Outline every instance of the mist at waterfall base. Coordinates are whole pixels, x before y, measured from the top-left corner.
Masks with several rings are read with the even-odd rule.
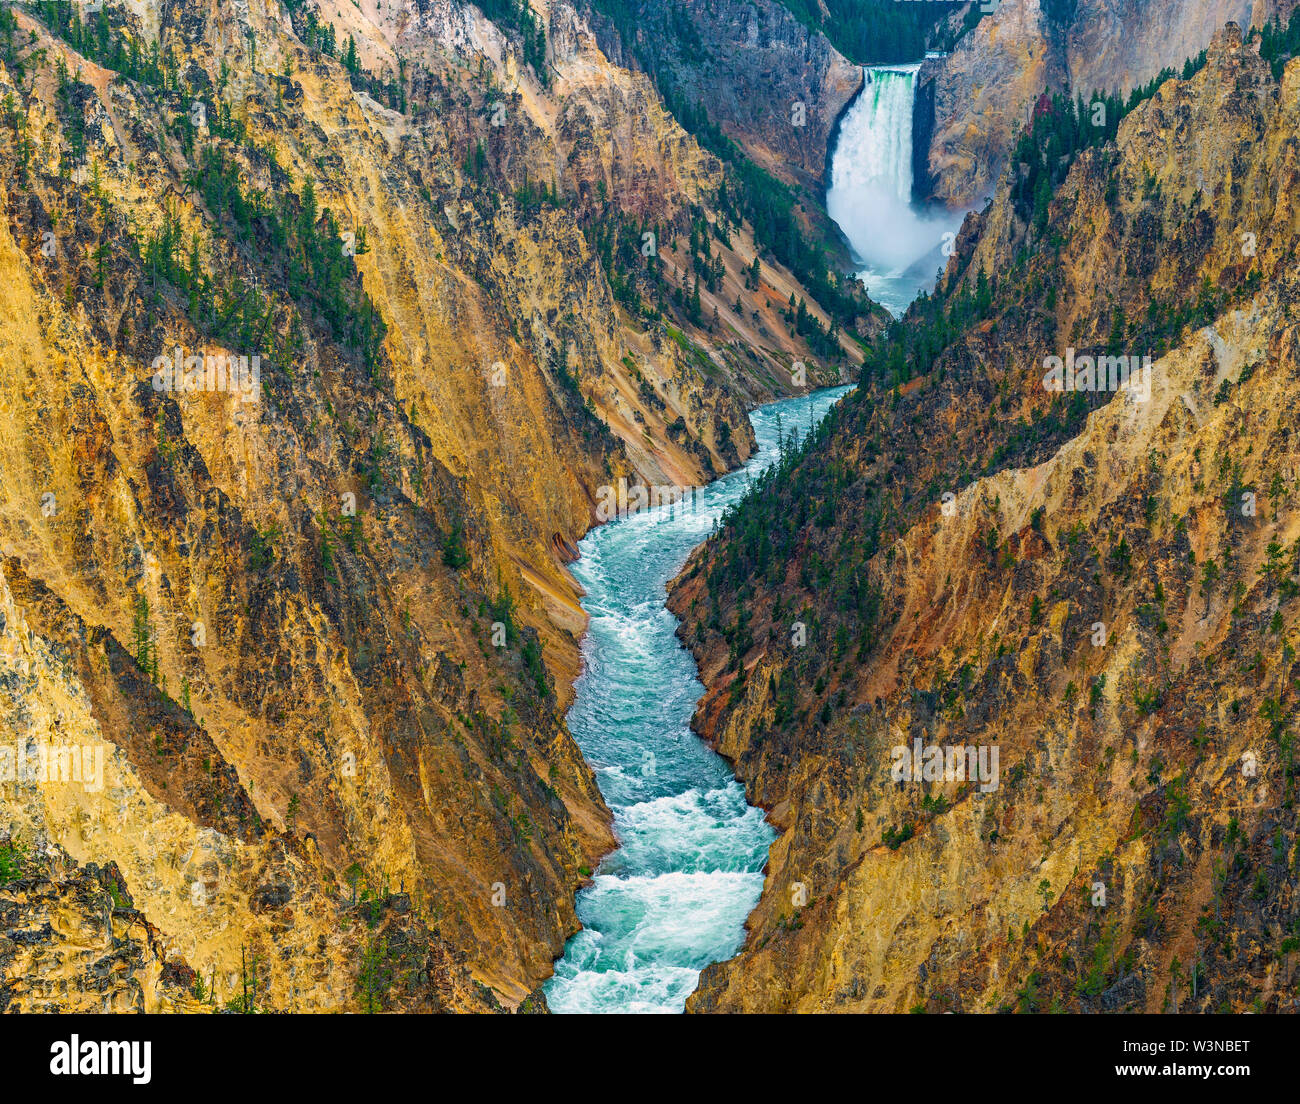
[[[913,152],[912,131],[916,76],[921,64],[866,67],[864,88],[842,118],[832,159],[831,180],[826,199],[827,211],[845,235],[860,270],[857,274],[872,298],[898,317],[921,292],[930,290],[943,263],[944,233],[956,233],[965,214],[940,207],[925,209],[913,204]]]
[[[778,439],[795,431],[801,438],[849,388],[838,388],[767,405],[751,413],[758,448],[745,467],[699,489],[682,504],[641,511],[592,530],[582,541],[572,571],[587,592],[581,602],[591,621],[582,642],[583,668],[567,720],[613,814],[619,848],[604,859],[591,884],[578,894],[577,913],[583,929],[571,938],[544,991],[552,1012],[681,1012],[705,965],[733,956],[742,944],[744,922],[762,892],[767,854],[775,835],[760,809],[751,807],[726,761],[709,749],[689,727],[703,689],[692,657],[676,637],[677,618],[665,607],[666,585],[728,507],[744,494],[751,478],[778,458]]]

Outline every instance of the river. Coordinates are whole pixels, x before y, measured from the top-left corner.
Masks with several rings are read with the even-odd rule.
[[[583,666],[567,721],[613,813],[618,844],[576,900],[583,929],[571,938],[544,991],[553,1012],[681,1012],[705,965],[733,956],[742,944],[744,922],[760,896],[768,849],[775,835],[759,809],[749,806],[728,764],[690,731],[690,720],[703,691],[693,658],[674,635],[678,621],[666,607],[666,585],[726,510],[743,495],[751,478],[776,459],[779,435],[805,434],[849,388],[841,387],[766,405],[750,414],[759,447],[745,466],[698,490],[683,504],[642,511],[593,529],[581,543],[573,572],[587,592],[582,604],[591,622],[582,644]]]

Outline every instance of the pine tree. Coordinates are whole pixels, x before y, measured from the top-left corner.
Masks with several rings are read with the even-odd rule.
[[[1124,307],[1120,305],[1115,308],[1112,327],[1108,340],[1107,351],[1108,355],[1114,356],[1119,355],[1123,347],[1127,327]]]
[[[1034,204],[1033,223],[1035,230],[1040,233],[1045,229],[1047,222],[1049,205],[1052,193],[1049,174],[1045,171],[1039,178],[1035,194]]]
[[[149,604],[145,596],[141,595],[137,600],[133,625],[133,635],[135,656],[138,667],[153,681],[157,681],[157,660],[152,628],[149,616]]]

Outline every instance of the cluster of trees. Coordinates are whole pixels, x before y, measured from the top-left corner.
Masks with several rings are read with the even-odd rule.
[[[361,287],[354,261],[345,252],[339,226],[330,211],[319,211],[310,179],[299,196],[289,186],[277,190],[277,198],[243,188],[240,160],[219,143],[244,144],[245,128],[221,99],[204,106],[209,135],[185,184],[199,194],[222,230],[264,263],[268,288],[281,279],[291,300],[305,304],[328,325],[333,340],[359,353],[372,373],[385,332],[384,322]],[[186,242],[176,219],[169,219],[143,243],[140,256],[155,278],[161,276],[188,297],[191,322],[206,336],[237,340],[256,348],[264,342],[272,346],[272,360],[284,365],[302,346],[296,316],[288,338],[276,332],[273,301],[239,275],[209,275],[196,235]],[[110,23],[107,8],[100,8],[92,25],[83,24],[75,6],[65,0],[40,0],[31,7],[52,31],[104,67],[165,95],[182,92],[174,56],[154,43],[146,50]],[[85,127],[77,98],[81,83],[69,80],[62,65],[58,72],[58,102],[75,155]],[[173,128],[192,164],[197,132],[190,105],[182,99]],[[252,159],[264,158],[263,151],[247,148]],[[333,43],[331,34],[318,38],[325,44]],[[364,253],[364,234],[357,244]]]
[[[130,80],[165,91],[179,90],[178,67],[172,49],[162,51],[157,40],[144,48],[134,39],[120,33],[110,22],[108,7],[101,7],[92,20],[82,23],[80,7],[68,0],[36,0],[27,7],[53,33],[60,37],[79,53]],[[12,14],[7,13],[10,31],[6,33],[4,22],[0,22],[0,34],[12,33],[13,19]],[[13,51],[6,49],[6,61]]]
[[[1277,16],[1260,30],[1260,56],[1271,63],[1274,78],[1280,80],[1285,63],[1293,57],[1300,48],[1300,7],[1292,11],[1289,21],[1284,26]]]
[[[520,645],[520,656],[523,668],[527,674],[539,699],[544,701],[550,691],[550,687],[543,658],[543,648],[534,629],[521,630],[516,624],[513,617],[515,603],[507,585],[502,581],[496,599],[490,602],[484,601],[480,607],[480,613],[488,615],[494,623],[500,623],[503,627],[507,646]]]
[[[278,189],[274,198],[261,191],[246,191],[242,184],[240,162],[223,148],[210,144],[202,149],[197,167],[187,179],[227,236],[262,262],[268,287],[281,280],[288,297],[327,324],[333,341],[356,352],[373,375],[387,327],[364,290],[333,213],[318,208],[313,184],[309,178],[298,195],[288,186]],[[168,219],[145,241],[141,258],[154,277],[161,276],[188,297],[190,321],[205,335],[234,339],[254,349],[264,342],[272,344],[272,359],[284,366],[303,345],[296,315],[287,340],[278,333],[273,300],[237,273],[221,277],[208,274],[196,234],[186,243],[176,219]],[[365,251],[364,233],[357,232],[355,249]]]
[[[462,167],[464,172],[467,177],[481,183],[486,178],[488,171],[488,161],[486,151],[483,142],[479,139],[472,150],[467,149],[466,157]]]
[[[295,32],[306,47],[316,56],[336,57],[347,71],[353,87],[366,93],[376,100],[403,114],[407,113],[408,103],[405,60],[398,58],[398,73],[385,76],[375,75],[361,66],[355,40],[350,33],[344,46],[338,42],[336,29],[333,23],[320,21],[317,9],[306,7],[306,0],[285,0]]]
[[[333,23],[321,23],[316,8],[305,8],[305,0],[285,0],[286,6],[290,12],[295,31],[306,47],[315,54],[323,54],[333,58],[336,48],[336,31]],[[355,57],[355,45],[352,53]]]
[[[803,25],[823,33],[840,52],[858,64],[895,63],[921,60],[927,48],[948,50],[986,14],[978,2],[968,5],[961,21],[949,28],[949,20],[968,0],[780,0]],[[636,43],[641,34],[669,35],[678,53],[688,65],[705,59],[707,53],[699,30],[684,6],[673,4],[662,8],[648,4],[646,0],[590,0],[592,6],[612,23],[624,45],[640,54]],[[1076,0],[1047,0],[1048,8],[1072,3]],[[653,74],[653,63],[645,68]]]
[[[1015,148],[1013,162],[1025,166],[1012,185],[1012,199],[1019,216],[1041,233],[1046,226],[1048,204],[1078,156],[1085,149],[1101,147],[1114,141],[1123,118],[1140,104],[1153,96],[1161,84],[1179,74],[1167,67],[1146,85],[1133,90],[1126,100],[1117,93],[1104,96],[1095,92],[1086,102],[1083,97],[1073,98],[1067,93],[1044,94],[1036,106],[1030,126],[1022,132]],[[1196,58],[1187,60],[1182,69],[1182,79],[1189,79],[1205,65],[1206,55],[1203,50]]]
[[[649,0],[590,0],[592,8],[612,24],[625,48],[634,54],[646,72],[655,77],[654,55],[643,48],[642,37],[650,35],[668,36],[683,60],[690,64],[704,60],[707,56],[700,33],[685,5],[673,4],[661,5]]]
[[[993,13],[976,0],[846,0],[781,0],[805,25],[821,30],[841,53],[860,64],[885,64],[917,61],[930,49],[948,52],[987,15]],[[1042,8],[1048,19],[1063,26],[1074,18],[1077,0],[1042,0]],[[962,17],[959,22],[951,19],[960,10]]]
[[[515,189],[514,196],[517,206],[526,214],[540,210],[544,206],[558,207],[564,204],[553,176],[550,183],[532,181],[525,170],[525,176],[522,185]]]
[[[155,685],[159,679],[158,661],[156,645],[156,634],[150,618],[150,608],[147,598],[142,594],[137,597],[133,620],[132,637],[134,657],[139,668]]]
[[[796,214],[797,202],[790,188],[757,165],[712,121],[702,103],[690,101],[678,91],[670,87],[660,89],[666,104],[685,129],[691,132],[701,145],[730,164],[733,186],[720,190],[716,210],[733,222],[749,221],[756,241],[790,271],[842,328],[851,328],[865,304],[861,289],[854,281],[838,279],[831,271],[824,246],[809,239]]]
[[[351,84],[354,88],[364,92],[377,102],[384,103],[391,109],[405,115],[408,110],[406,59],[398,58],[398,72],[387,76],[374,74],[362,67],[356,53],[355,41],[349,36],[347,49],[343,58],[343,65],[348,72]]]
[[[56,109],[72,162],[76,164],[84,164],[86,148],[86,117],[84,107],[86,94],[93,94],[93,90],[79,81],[70,80],[64,59],[60,57],[56,64]],[[59,164],[62,170],[62,157]]]
[[[863,386],[876,384],[892,388],[918,375],[926,374],[940,354],[974,323],[989,317],[992,311],[993,289],[985,273],[981,270],[972,289],[947,295],[940,288],[931,294],[922,294],[910,307],[905,320],[893,320],[884,334],[867,351],[861,375]]]
[[[719,290],[725,274],[725,267],[720,256],[714,254],[712,246],[713,236],[727,244],[729,236],[721,227],[712,228],[702,212],[693,212],[689,232],[688,247],[692,263],[692,270],[697,277],[703,279],[706,289],[715,292]]]
[[[841,53],[860,64],[910,62],[922,59],[928,45],[947,45],[947,38],[940,35],[939,25],[948,19],[964,0],[906,0],[782,0],[783,4],[807,26],[821,30]],[[968,9],[962,31],[967,30],[983,16],[979,3],[974,3]]]
[[[0,9],[0,58],[11,71],[15,71],[20,84],[22,83],[23,71],[18,60],[14,37],[17,30],[17,19],[11,9]]]
[[[778,461],[756,479],[751,492],[724,516],[706,577],[710,627],[727,639],[736,666],[753,642],[742,620],[727,626],[722,610],[734,598],[739,611],[759,587],[780,595],[795,581],[786,577],[791,563],[800,565],[796,584],[806,593],[816,595],[816,634],[825,646],[810,650],[805,660],[822,672],[851,658],[859,662],[871,651],[882,613],[882,592],[868,565],[898,523],[897,505],[872,481],[862,481],[857,461],[840,457],[832,446],[840,436],[862,437],[875,401],[865,395],[881,385],[892,387],[929,370],[939,355],[972,325],[992,315],[994,295],[990,280],[981,272],[970,290],[922,296],[909,312],[906,324],[896,321],[868,351],[862,374],[863,391],[844,400],[802,441],[784,440]],[[795,711],[796,696],[787,671],[775,688],[778,725],[801,722]],[[884,447],[877,437],[866,437],[863,447],[868,462]],[[795,618],[796,610],[777,609],[774,620]],[[829,704],[819,714],[824,724],[830,717]],[[792,303],[787,318],[803,313]]]
[[[458,515],[452,517],[448,533],[443,543],[443,564],[455,570],[460,570],[470,564],[471,558],[465,544],[465,529],[463,521]]]
[[[659,259],[659,250],[665,246],[665,229],[660,225],[634,221],[613,210],[587,220],[583,228],[593,251],[600,260],[615,299],[632,314],[655,320],[668,310],[669,301],[676,304],[682,317],[697,326],[713,326],[717,321],[716,306],[712,322],[705,315],[700,289],[719,293],[726,270],[720,255],[711,248],[714,237],[726,243],[728,235],[721,225],[711,224],[699,208],[691,211],[688,244],[691,266],[679,285],[670,287]],[[797,317],[802,330],[813,340],[826,341],[825,333],[801,301]],[[797,310],[792,302],[789,320],[794,327]]]
[[[803,337],[814,354],[826,359],[835,359],[841,354],[836,325],[832,319],[825,328],[807,308],[806,300],[801,296],[796,304],[794,294],[791,293],[789,304],[785,313],[785,317],[795,333]]]
[[[721,622],[721,601],[734,594],[741,610],[756,583],[780,591],[791,563],[801,564],[799,585],[817,593],[820,614],[835,622],[833,658],[842,659],[854,644],[860,658],[869,646],[881,607],[880,589],[864,566],[880,546],[883,510],[874,493],[863,510],[858,475],[851,465],[830,454],[828,447],[845,414],[838,406],[798,445],[792,435],[783,440],[778,461],[757,478],[750,493],[721,519],[721,539],[709,561],[706,579],[713,627],[731,640],[734,661],[753,643],[741,622],[729,630]],[[837,526],[835,555],[821,555],[807,533],[828,531]],[[823,463],[802,463],[809,450],[823,457]],[[851,499],[857,503],[852,510],[845,508]]]
[[[633,221],[614,211],[607,211],[604,215],[589,219],[583,227],[590,246],[600,261],[615,299],[633,315],[654,314],[662,305],[664,282],[658,255],[658,244],[661,239],[661,228]],[[655,249],[647,256],[642,253],[647,234],[651,234]],[[642,291],[648,292],[653,302],[649,305],[643,304]]]

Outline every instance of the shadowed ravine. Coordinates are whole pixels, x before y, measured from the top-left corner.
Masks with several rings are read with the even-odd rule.
[[[745,467],[705,487],[682,505],[645,511],[596,528],[582,542],[574,573],[588,593],[582,603],[591,620],[568,723],[614,814],[619,847],[603,861],[592,885],[578,896],[578,915],[585,928],[570,940],[545,993],[554,1012],[681,1012],[705,965],[732,956],[741,944],[744,921],[762,891],[764,864],[773,835],[760,810],[749,806],[727,763],[702,743],[688,725],[702,691],[693,659],[674,636],[678,620],[665,608],[666,585],[728,507],[742,496],[750,478],[776,459],[779,435],[805,434],[849,388],[838,388],[765,406],[751,415],[759,448]]]

